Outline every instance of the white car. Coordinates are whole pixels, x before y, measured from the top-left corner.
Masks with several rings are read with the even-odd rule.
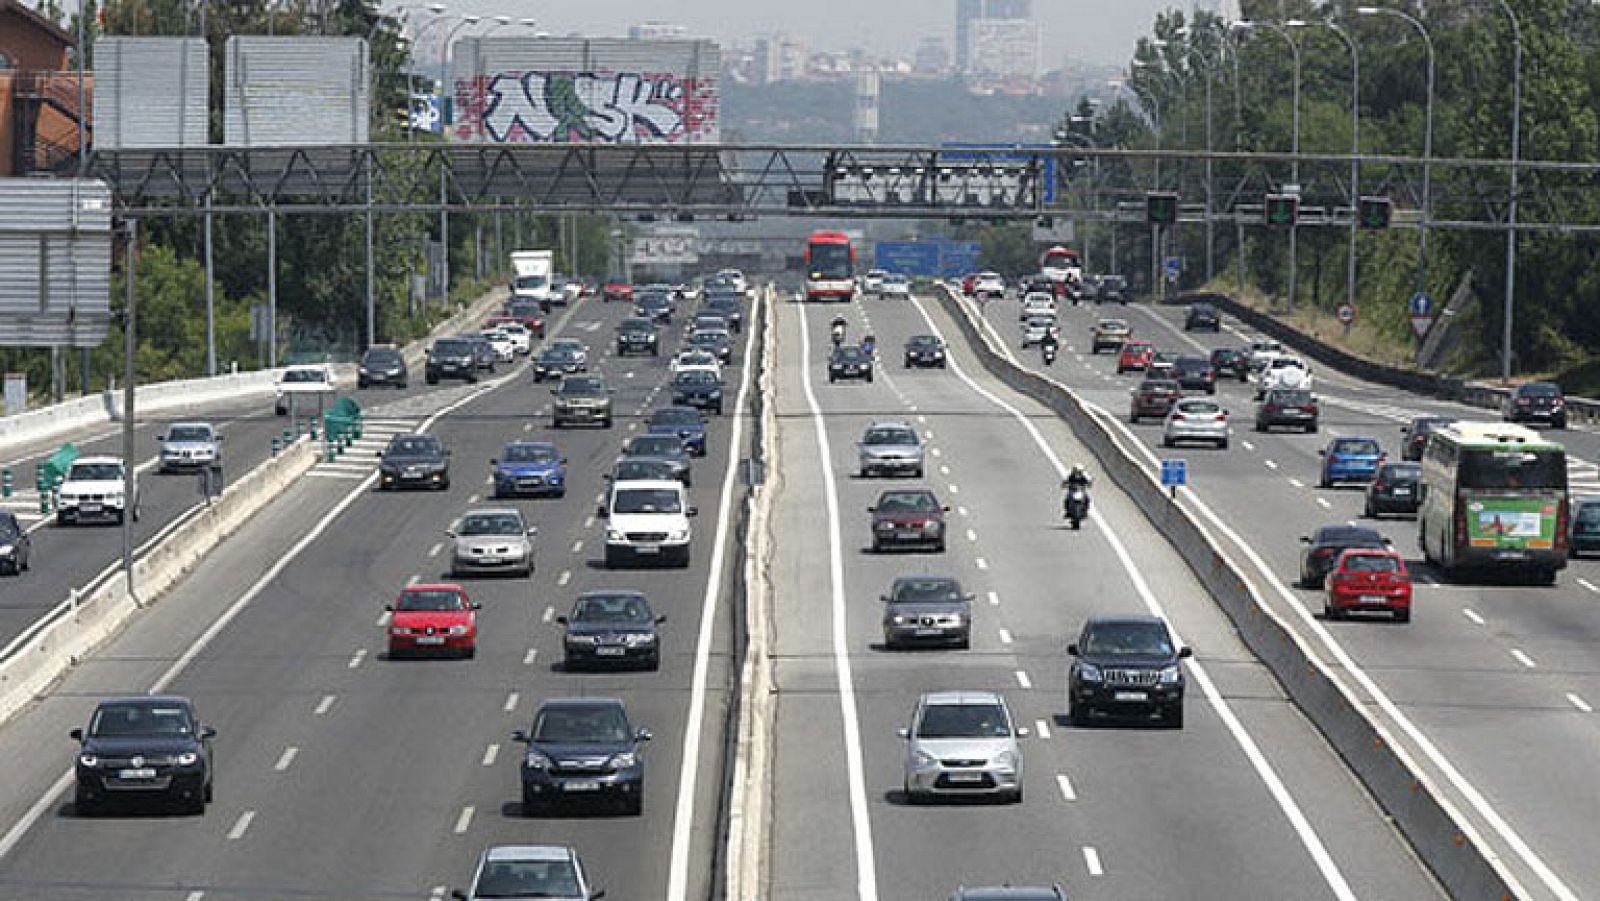
[[[85,456],[77,459],[71,466],[57,490],[56,523],[62,525],[98,521],[122,523],[125,513],[130,513],[135,522],[139,519],[139,491],[135,481],[133,502],[128,504],[125,495],[125,467],[122,458],[111,456]]]
[[[720,380],[722,367],[715,354],[704,350],[686,350],[679,353],[672,361],[669,367],[671,374],[675,376],[683,372],[701,370],[711,372]]]
[[[1251,342],[1245,352],[1251,370],[1255,371],[1261,369],[1273,358],[1283,353],[1283,348],[1280,342],[1273,340],[1261,340]]]
[[[1049,294],[1041,292],[1030,292],[1023,298],[1019,315],[1019,320],[1025,320],[1032,315],[1041,314],[1054,316],[1057,312],[1057,306],[1055,298]]]
[[[286,367],[280,372],[275,383],[275,414],[288,415],[292,403],[298,413],[313,414],[318,408],[317,396],[328,397],[336,393],[331,368],[326,364],[300,364]],[[295,402],[290,398],[301,398]]]
[[[861,289],[864,293],[875,294],[881,292],[884,280],[889,274],[885,269],[871,269],[864,275],[861,284]]]
[[[1309,369],[1303,361],[1293,356],[1280,354],[1269,358],[1264,366],[1256,377],[1256,399],[1261,399],[1270,390],[1310,390],[1312,386],[1312,377]]]
[[[690,520],[698,511],[690,503],[685,485],[675,480],[615,481],[597,514],[606,522],[605,563],[609,569],[628,561],[663,561],[682,568],[689,565],[692,534]]]
[[[997,297],[1004,297],[1006,290],[1006,285],[1002,276],[993,272],[983,272],[978,275],[974,283],[974,295],[980,297],[986,295]]]
[[[730,283],[738,293],[743,294],[748,291],[748,283],[745,275],[740,269],[723,269],[716,274],[716,278],[724,280]]]
[[[485,330],[481,333],[489,342],[495,353],[497,362],[513,362],[516,351],[515,342],[503,331],[497,328]]]
[[[911,296],[910,280],[907,276],[899,274],[890,274],[883,279],[878,293],[880,297],[906,299]]]
[[[1162,443],[1163,447],[1173,447],[1182,442],[1188,441],[1214,443],[1219,449],[1227,449],[1229,441],[1228,411],[1215,400],[1203,398],[1185,398],[1174,404],[1164,420]]]
[[[1035,314],[1026,319],[1022,326],[1022,347],[1027,348],[1040,344],[1047,334],[1055,334],[1059,338],[1059,327],[1056,319],[1053,315]]]
[[[512,343],[516,354],[527,355],[531,353],[532,341],[532,333],[526,326],[520,323],[503,323],[497,327]]]

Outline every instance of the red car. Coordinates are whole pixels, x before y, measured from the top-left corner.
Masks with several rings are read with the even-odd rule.
[[[618,281],[611,281],[604,284],[603,289],[603,301],[608,302],[613,301],[632,302],[634,295],[634,286],[630,283]]]
[[[1118,360],[1117,373],[1122,374],[1128,371],[1144,371],[1156,352],[1154,345],[1147,342],[1129,342],[1123,344]]]
[[[940,502],[932,491],[924,489],[903,489],[882,491],[877,501],[868,511],[871,515],[871,546],[874,553],[894,548],[922,549],[943,552],[946,548],[946,514],[950,508]]]
[[[1412,586],[1402,558],[1396,550],[1352,548],[1342,552],[1335,565],[1326,577],[1325,618],[1331,620],[1343,619],[1349,611],[1373,611],[1390,613],[1397,622],[1409,622],[1411,613]]]
[[[392,612],[388,628],[388,650],[391,658],[414,654],[454,654],[468,658],[475,656],[477,632],[476,614],[482,605],[472,603],[462,586],[450,584],[415,584],[403,589],[396,601],[385,608]]]
[[[963,294],[970,297],[974,296],[977,277],[976,272],[965,276],[962,282],[962,290]]]
[[[1130,422],[1137,424],[1144,417],[1165,418],[1173,406],[1183,395],[1176,380],[1169,379],[1145,378],[1132,393],[1130,412]]]

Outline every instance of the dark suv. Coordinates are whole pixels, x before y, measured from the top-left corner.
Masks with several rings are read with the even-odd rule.
[[[1208,358],[1201,356],[1179,356],[1174,363],[1172,377],[1178,382],[1181,389],[1203,391],[1207,394],[1216,394],[1216,374]]]
[[[365,352],[358,365],[358,389],[365,389],[377,385],[390,385],[404,390],[408,383],[408,371],[403,355],[394,347],[372,347]]]
[[[444,378],[464,379],[469,382],[476,382],[478,364],[476,351],[472,342],[464,338],[437,339],[429,350],[425,367],[425,380],[427,384],[434,385]]]
[[[450,451],[434,435],[418,434],[394,435],[385,449],[378,454],[380,459],[378,490],[394,489],[405,486],[428,487],[446,491],[450,487],[449,468]]]
[[[1066,648],[1073,658],[1068,675],[1068,716],[1073,726],[1086,726],[1094,713],[1155,717],[1171,728],[1183,728],[1183,701],[1185,682],[1180,661],[1192,655],[1189,648],[1176,646],[1163,619],[1147,616],[1094,617],[1086,622],[1077,641]]]
[[[530,731],[516,730],[513,740],[529,745],[521,766],[522,812],[526,816],[567,801],[584,803],[619,802],[629,814],[640,815],[643,809],[644,765],[639,746],[652,738],[650,731],[632,727],[621,699],[588,697],[547,700],[540,706]]]
[[[1231,376],[1242,382],[1247,381],[1249,373],[1249,363],[1247,355],[1237,348],[1214,348],[1208,356],[1212,367],[1218,377]]]
[[[603,377],[589,374],[566,375],[559,386],[551,391],[554,398],[552,409],[552,427],[558,429],[573,423],[595,423],[604,428],[610,428],[612,424],[612,393]]]
[[[1221,316],[1216,307],[1208,303],[1196,303],[1190,305],[1187,309],[1184,325],[1184,330],[1189,331],[1202,329],[1220,333]]]
[[[1565,429],[1567,420],[1564,396],[1560,387],[1553,382],[1530,382],[1514,389],[1507,401],[1503,416],[1507,422],[1545,422],[1553,429]]]
[[[96,708],[86,729],[73,729],[69,735],[81,745],[75,763],[75,811],[81,816],[91,815],[112,799],[171,801],[180,804],[186,813],[203,814],[213,794],[211,741],[216,730],[199,722],[190,699],[174,696],[139,696],[102,701]]]
[[[659,356],[659,342],[656,326],[649,319],[637,318],[630,318],[622,321],[617,328],[617,355],[621,357],[631,354],[648,354],[652,356]]]
[[[1421,461],[1426,445],[1428,436],[1432,431],[1442,429],[1459,421],[1455,417],[1436,416],[1414,417],[1409,424],[1401,428],[1403,439],[1401,454],[1403,460],[1414,462]]]
[[[1376,550],[1387,550],[1391,543],[1373,528],[1340,524],[1320,527],[1311,536],[1301,536],[1302,547],[1299,584],[1301,588],[1320,589],[1324,587],[1327,574],[1333,569],[1343,551],[1353,548]]]
[[[1308,433],[1318,432],[1319,408],[1311,392],[1303,389],[1274,389],[1266,392],[1256,410],[1254,429],[1258,432],[1266,432],[1277,426],[1287,426],[1301,429]]]
[[[564,665],[569,672],[582,666],[637,664],[652,671],[660,668],[659,626],[667,617],[653,613],[644,594],[635,591],[609,590],[588,592],[578,597],[570,614],[558,616],[556,621],[565,627],[564,646]]]

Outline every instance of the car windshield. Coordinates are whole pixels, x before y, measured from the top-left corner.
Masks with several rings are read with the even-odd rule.
[[[952,579],[942,578],[904,578],[896,580],[891,597],[897,603],[923,603],[956,602],[961,600],[963,596],[959,583]]]
[[[1126,331],[1128,327],[1125,321],[1118,320],[1102,320],[1098,326],[1101,331]]]
[[[641,319],[628,319],[619,324],[619,331],[628,332],[648,332],[653,331],[653,326],[649,321]]]
[[[13,538],[21,533],[21,527],[19,522],[14,515],[0,510],[0,537]]]
[[[872,445],[885,445],[912,446],[918,443],[915,433],[909,428],[888,427],[870,428],[863,439],[863,444]]]
[[[1343,558],[1343,569],[1349,572],[1374,573],[1396,572],[1400,570],[1399,561],[1393,556],[1386,554],[1346,553]]]
[[[690,344],[694,346],[717,346],[727,341],[727,336],[724,332],[710,331],[696,331],[690,338]]]
[[[678,358],[678,363],[683,366],[715,366],[717,362],[714,355],[706,351],[695,350],[682,352]]]
[[[907,513],[931,513],[939,510],[939,505],[933,495],[927,492],[887,492],[879,499],[876,510],[880,513],[892,514]]]
[[[572,620],[581,622],[639,624],[651,622],[652,616],[648,606],[640,596],[629,594],[612,595],[591,595],[579,598],[574,608]]]
[[[696,318],[694,324],[695,330],[709,330],[713,331],[726,329],[726,321],[723,317],[715,315],[703,315]]]
[[[428,436],[403,436],[392,439],[387,455],[419,456],[437,454],[439,445],[436,439]]]
[[[537,302],[512,303],[509,308],[511,315],[521,318],[538,318],[542,310]]]
[[[1589,501],[1580,503],[1577,507],[1576,521],[1581,524],[1588,525],[1600,525],[1600,502]],[[0,522],[0,529],[4,528],[4,524]]]
[[[184,737],[192,734],[192,724],[188,710],[181,705],[151,702],[147,703],[103,705],[96,710],[88,732],[93,737]]]
[[[473,889],[472,897],[480,899],[516,899],[550,897],[561,898],[577,898],[582,892],[576,872],[570,861],[490,861],[483,868]]]
[[[459,340],[453,340],[449,341],[438,341],[433,346],[433,353],[438,354],[459,355],[471,352],[471,346],[468,342]]]
[[[523,534],[525,528],[519,515],[511,512],[469,514],[463,518],[459,531],[462,536],[506,536]]]
[[[393,350],[371,350],[365,356],[365,362],[369,365],[393,365],[401,361],[401,355]]]
[[[1002,738],[1011,736],[1010,722],[1004,707],[993,703],[971,703],[967,704],[932,704],[924,707],[916,732],[916,737],[927,739],[973,738]]]
[[[629,741],[631,734],[625,714],[619,706],[609,704],[589,706],[556,706],[541,710],[534,725],[533,740],[540,742],[578,742],[611,743]]]
[[[1343,455],[1368,455],[1375,456],[1380,453],[1377,442],[1369,439],[1343,439],[1333,443],[1331,452]]]
[[[936,336],[922,335],[918,335],[909,339],[908,346],[919,348],[930,348],[939,346],[939,340]]]
[[[174,425],[167,431],[167,440],[175,442],[202,442],[211,440],[211,431],[209,427],[200,425]]]
[[[1080,648],[1081,654],[1093,656],[1120,656],[1171,657],[1175,654],[1168,631],[1160,622],[1099,623],[1087,631]]]
[[[665,479],[674,478],[672,465],[667,461],[638,458],[621,460],[617,463],[612,475],[615,481],[631,481]]]
[[[603,381],[596,377],[568,377],[562,381],[559,391],[564,395],[591,395],[603,393],[605,389]]]
[[[326,381],[326,372],[318,367],[314,369],[290,369],[285,371],[283,381],[293,383],[317,383]]]
[[[535,275],[531,276],[522,276],[514,279],[513,284],[515,290],[536,290],[542,288],[548,283],[546,278],[542,276]]]
[[[1037,329],[1053,327],[1056,323],[1055,317],[1041,315],[1030,316],[1027,321],[1028,327]]]
[[[687,425],[696,426],[702,424],[701,416],[696,410],[684,408],[669,408],[656,411],[650,419],[652,425],[663,425],[678,426]]]
[[[122,467],[115,463],[76,463],[70,469],[67,477],[67,481],[110,481],[121,480],[123,476]]]
[[[407,590],[401,594],[395,606],[396,611],[434,612],[457,611],[467,609],[466,599],[458,591],[442,589],[422,589],[420,590]]]
[[[682,512],[681,496],[678,491],[667,488],[660,489],[626,489],[617,491],[614,498],[612,512],[616,514],[674,514]]]
[[[1552,449],[1530,450],[1510,450],[1462,449],[1458,471],[1459,486],[1464,489],[1564,489],[1567,483],[1564,451]]]
[[[577,355],[571,348],[561,347],[548,347],[543,350],[539,356],[541,361],[549,363],[562,363],[575,360]]]
[[[715,373],[702,369],[682,371],[674,377],[675,383],[681,385],[711,385],[718,384],[718,378]]]
[[[1537,382],[1524,385],[1518,390],[1522,396],[1551,397],[1561,396],[1561,390],[1555,383],[1541,383]]]
[[[580,341],[573,339],[559,339],[550,343],[549,348],[566,350],[576,354],[584,350],[584,345]]]
[[[857,346],[844,346],[835,351],[835,359],[842,362],[857,362],[862,361],[865,357],[864,352]]]
[[[683,453],[683,447],[682,440],[674,435],[640,435],[631,439],[627,446],[627,456],[658,456],[663,457],[679,455]]]

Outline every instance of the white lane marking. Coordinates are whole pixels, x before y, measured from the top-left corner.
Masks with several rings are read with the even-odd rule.
[[[928,440],[932,440],[934,436],[934,430],[930,428],[924,430],[924,437],[928,439]]]
[[[988,563],[984,557],[978,557],[974,559],[976,567],[980,570],[987,570],[989,567]]]
[[[930,449],[933,456],[937,458],[942,456],[942,449],[935,447]]]
[[[366,657],[367,653],[367,649],[363,648],[357,650],[350,660],[347,665],[349,669],[355,669],[359,667]]]
[[[964,517],[969,516],[969,509],[965,506],[957,506],[957,511],[959,515]]]
[[[1595,709],[1580,696],[1570,692],[1566,694],[1566,699],[1576,708],[1584,713],[1593,713]]]
[[[969,542],[977,542],[977,535],[975,531],[976,530],[968,529],[966,531],[966,536]]]
[[[1471,608],[1462,608],[1463,615],[1475,624],[1481,626],[1485,625],[1485,619],[1479,614]]]
[[[1032,682],[1027,672],[1023,670],[1017,670],[1013,673],[1021,689],[1032,689]]]
[[[919,423],[923,424],[927,424],[927,417],[924,415],[918,415],[918,419]],[[911,408],[915,411],[915,406]]]
[[[1189,669],[1199,687],[1289,821],[1329,887],[1340,901],[1355,901],[1356,896],[1320,837],[1272,765],[1213,682],[1208,671],[1198,659],[1189,658]],[[1091,508],[1090,517],[1114,552],[1150,613],[1172,623],[1121,539],[1106,520],[1099,508]],[[1069,471],[1035,424],[1021,410],[981,386],[952,360],[950,369],[973,391],[1007,412],[1029,433],[1036,446],[1063,480]],[[942,334],[921,302],[913,300],[930,329],[942,339]],[[1094,865],[1098,867],[1098,855],[1094,855]],[[1182,642],[1174,633],[1174,641]]]
[[[541,620],[545,623],[550,623],[553,619],[555,615],[555,610],[553,606],[547,606],[542,613]]]
[[[469,828],[475,813],[475,806],[468,805],[463,807],[454,825],[454,833],[458,835],[465,834]]]
[[[449,886],[439,885],[432,888],[430,892],[430,901],[441,901],[445,896]]]
[[[535,661],[538,652],[536,648],[529,648],[525,654],[522,661],[524,666],[531,666]]]
[[[422,577],[420,573],[414,573],[408,577],[407,582],[408,585],[414,585],[419,583]]]
[[[1097,850],[1091,846],[1083,846],[1082,851],[1087,869],[1090,875],[1095,876],[1100,876],[1104,874],[1103,867]]]
[[[1043,719],[1036,719],[1035,724],[1035,729],[1037,736],[1041,739],[1047,739],[1051,738],[1051,731],[1047,720]]]
[[[998,593],[994,591],[988,591],[986,596],[990,605],[995,606],[999,606],[1000,600]]]
[[[480,495],[476,494],[470,495],[467,501],[468,505],[470,505],[478,503],[480,499]]]
[[[571,572],[563,570],[558,577],[557,583],[558,587],[564,587],[571,581]]]
[[[205,896],[205,892],[200,890],[196,890],[188,893],[185,897],[185,901],[201,901]]]
[[[581,553],[584,543],[582,540],[574,541],[571,551],[572,554],[576,555]]]
[[[998,637],[1001,643],[1008,645],[1013,643],[1013,637],[1009,630],[1003,627],[998,629]]]
[[[679,788],[674,818],[667,901],[687,901],[690,877],[696,788],[701,762],[701,744],[717,606],[722,592],[724,566],[735,484],[740,467],[730,464],[724,473],[706,588],[703,597],[681,761]],[[748,393],[751,387],[754,367],[741,367],[740,383],[729,439],[730,459],[736,459],[743,440]],[[746,339],[744,360],[752,359],[757,329],[751,328]]]
[[[584,523],[584,527],[586,530],[591,528],[595,525],[596,521],[595,517],[592,514],[586,517]]]
[[[1247,440],[1241,440],[1241,444],[1245,449],[1249,451],[1253,451],[1256,449],[1254,444]]]
[[[1305,488],[1305,483],[1296,478],[1290,477],[1288,480],[1291,485],[1296,488]]]
[[[1588,580],[1580,577],[1576,579],[1577,583],[1589,591],[1593,592],[1600,593],[1600,588]]]
[[[503,712],[510,713],[515,711],[520,701],[520,696],[518,692],[512,691],[508,695],[503,705]]]
[[[255,817],[255,810],[246,810],[240,814],[227,835],[228,841],[237,841],[243,838]]]
[[[959,494],[960,489],[958,485],[954,484],[948,485],[948,490],[952,495]]]
[[[524,424],[523,431],[526,432],[532,432],[534,427],[533,423],[529,422]]]
[[[1509,651],[1510,655],[1526,668],[1536,668],[1536,663],[1527,653],[1518,648],[1511,648]]]
[[[333,706],[336,700],[336,695],[329,694],[322,697],[314,711],[314,716],[323,716],[327,715]]]
[[[939,467],[940,474],[947,476],[950,474],[950,470],[947,465],[941,464]]]
[[[1321,497],[1317,497],[1313,499],[1320,506],[1326,509],[1331,509],[1331,503],[1326,499]]]
[[[385,609],[376,619],[375,626],[382,627],[388,623],[392,616],[391,612]]]
[[[802,383],[820,452],[829,539],[832,643],[845,745],[845,767],[850,804],[857,883],[856,894],[859,901],[876,901],[878,895],[876,865],[864,773],[863,753],[851,658],[852,649],[846,631],[846,597],[843,568],[842,530],[837,486],[827,425],[812,384],[810,366],[803,368]],[[801,360],[809,361],[811,356],[809,325],[803,310],[800,317]],[[681,895],[672,901],[683,901]]]
[[[298,748],[293,746],[288,746],[284,750],[274,765],[275,772],[283,772],[289,769],[298,754]]]
[[[1057,773],[1055,777],[1058,788],[1063,800],[1068,802],[1077,800],[1075,791],[1067,775],[1063,773]]]
[[[1263,463],[1267,468],[1275,470],[1278,468],[1278,464],[1272,460],[1263,460]]]
[[[433,545],[428,552],[428,556],[433,557],[437,557],[442,550],[444,546],[442,542]]]
[[[487,746],[480,764],[485,767],[489,767],[493,765],[497,759],[500,747],[498,743],[492,743]]]
[[[485,485],[492,485],[494,482],[494,477],[491,473],[490,475],[486,476],[484,482]]]

